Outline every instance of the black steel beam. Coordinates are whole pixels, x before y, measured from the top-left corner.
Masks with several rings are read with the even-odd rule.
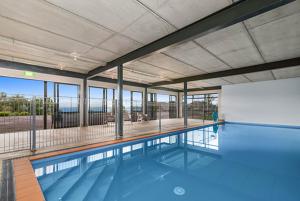
[[[22,63],[18,62],[3,60],[0,59],[0,68],[3,68],[17,70],[27,71],[52,75],[57,75],[61,76],[77,78],[83,79],[87,78],[85,74],[69,71],[52,68],[35,65],[27,64]],[[105,82],[117,84],[117,79],[113,79],[99,76],[97,76],[90,79],[92,80]],[[151,87],[151,85],[140,83],[128,81],[124,81],[124,85],[133,86],[144,88],[147,87]],[[179,90],[160,87],[153,87],[154,89],[170,91],[176,92]]]
[[[181,90],[169,88],[163,87],[153,87],[150,85],[148,85],[148,88],[159,90],[167,91],[176,92],[180,92]]]
[[[135,82],[127,81],[124,80],[123,83],[124,85],[131,86],[139,87],[144,88],[149,88],[151,87],[153,89],[168,91],[176,92],[180,91],[180,90],[168,88],[162,87],[153,87],[151,85],[147,84],[139,83]],[[96,77],[91,78],[91,80],[105,82],[110,83],[117,84],[117,79],[114,79],[100,76],[96,76]]]
[[[296,66],[300,65],[300,57],[279,61],[266,63],[255,65],[240,68],[232,69],[221,71],[211,73],[203,74],[175,79],[174,79],[170,81],[164,81],[152,83],[151,86],[156,87],[156,86],[172,84],[181,83],[185,81],[193,81],[209,79],[226,77],[227,76],[239,75],[243,74],[252,73],[271,70]]]
[[[135,50],[108,63],[104,66],[100,66],[92,70],[88,73],[87,77],[90,78],[94,76],[99,73],[103,72],[109,69],[144,56],[159,50],[175,44],[211,33],[227,27],[234,24],[241,22],[250,18],[268,11],[291,2],[295,0],[240,0],[210,15],[191,24],[161,38],[142,47]]]
[[[192,88],[187,90],[187,92],[200,91],[205,91],[216,90],[220,90],[221,88],[221,86],[214,86],[212,87],[195,88]]]
[[[35,65],[21,63],[17,62],[2,60],[0,58],[0,68],[4,68],[17,70],[28,71],[39,73],[41,73],[53,75],[58,75],[63,76],[76,78],[80,78],[82,79],[86,77],[86,75],[84,74],[70,71],[55,69],[56,68],[43,67]]]
[[[91,80],[105,82],[115,84],[117,84],[118,80],[116,79],[109,78],[100,76],[96,76],[96,77],[91,78]],[[123,83],[124,85],[133,86],[139,87],[143,88],[151,86],[146,84],[140,83],[129,81],[125,81],[124,79]]]

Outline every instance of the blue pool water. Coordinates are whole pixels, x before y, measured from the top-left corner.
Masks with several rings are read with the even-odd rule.
[[[75,153],[32,162],[37,177],[47,201],[132,201],[270,201],[300,201],[300,129],[232,124],[226,124],[221,126],[207,127],[189,131],[185,133],[173,133],[169,135],[112,146]]]

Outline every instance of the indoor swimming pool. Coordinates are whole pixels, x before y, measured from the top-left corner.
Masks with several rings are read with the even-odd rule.
[[[36,176],[47,201],[136,201],[197,201],[201,200],[216,201],[300,201],[300,129],[294,128],[260,126],[225,123],[227,124],[203,127],[183,132],[176,132],[165,135],[94,149],[33,161],[32,163]]]

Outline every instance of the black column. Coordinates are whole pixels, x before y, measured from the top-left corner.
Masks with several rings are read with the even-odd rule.
[[[188,124],[188,114],[187,99],[187,81],[185,81],[184,84],[184,127],[187,128]]]
[[[117,114],[117,135],[118,137],[122,137],[123,135],[123,67],[124,66],[120,65],[118,67],[118,91]]]
[[[47,129],[47,113],[48,109],[47,104],[47,81],[44,81],[44,102],[43,100],[44,104],[43,106],[44,114],[44,129]]]
[[[83,125],[84,127],[88,126],[88,120],[87,118],[88,114],[87,116],[88,106],[87,91],[87,81],[86,77],[83,81]]]
[[[144,96],[144,113],[147,114],[148,113],[147,108],[148,110],[147,102],[148,104],[148,98],[147,93],[148,95],[147,89],[149,88],[145,87]]]

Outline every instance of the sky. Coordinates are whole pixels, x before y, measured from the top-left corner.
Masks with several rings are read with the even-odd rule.
[[[29,96],[34,96],[32,95],[43,97],[43,81],[16,78],[2,77],[0,75],[0,92],[4,92],[10,95],[14,95],[19,94]],[[69,97],[78,97],[78,89],[77,85],[60,84],[60,96]],[[90,88],[90,98],[102,98],[102,89],[98,88]],[[123,93],[123,98],[125,106],[130,106],[130,95],[131,95],[130,91],[124,90]],[[157,94],[157,102],[168,102],[170,96],[166,95]],[[53,90],[54,82],[48,82],[48,97],[53,97]],[[142,97],[141,93],[133,93],[135,99],[133,100],[142,101]],[[108,92],[109,99],[112,99],[112,91]]]
[[[4,92],[8,94],[9,95],[14,95],[18,94],[28,96],[40,96],[42,97],[44,92],[43,90],[44,86],[43,85],[43,81],[26,79],[15,78],[3,77],[0,76],[0,92]],[[77,97],[77,86],[73,85],[61,84],[60,87],[60,96],[71,97]],[[90,97],[93,98],[103,98],[102,95],[102,89],[98,88],[91,88],[90,91],[91,92]],[[53,89],[54,83],[52,82],[48,82],[48,95],[49,97],[53,96]],[[123,96],[124,101],[128,102],[130,99],[130,91],[128,91],[124,90],[123,94],[124,98]],[[108,93],[109,98],[112,99],[112,91],[109,91]]]
[[[44,89],[43,81],[25,79],[15,78],[4,77],[0,77],[0,92],[4,92],[10,95],[23,94],[21,95],[31,96],[35,95],[36,96],[43,96],[43,87]],[[60,96],[77,97],[77,86],[73,85],[60,85]],[[53,87],[54,83],[52,82],[48,82],[48,96],[53,96]]]

